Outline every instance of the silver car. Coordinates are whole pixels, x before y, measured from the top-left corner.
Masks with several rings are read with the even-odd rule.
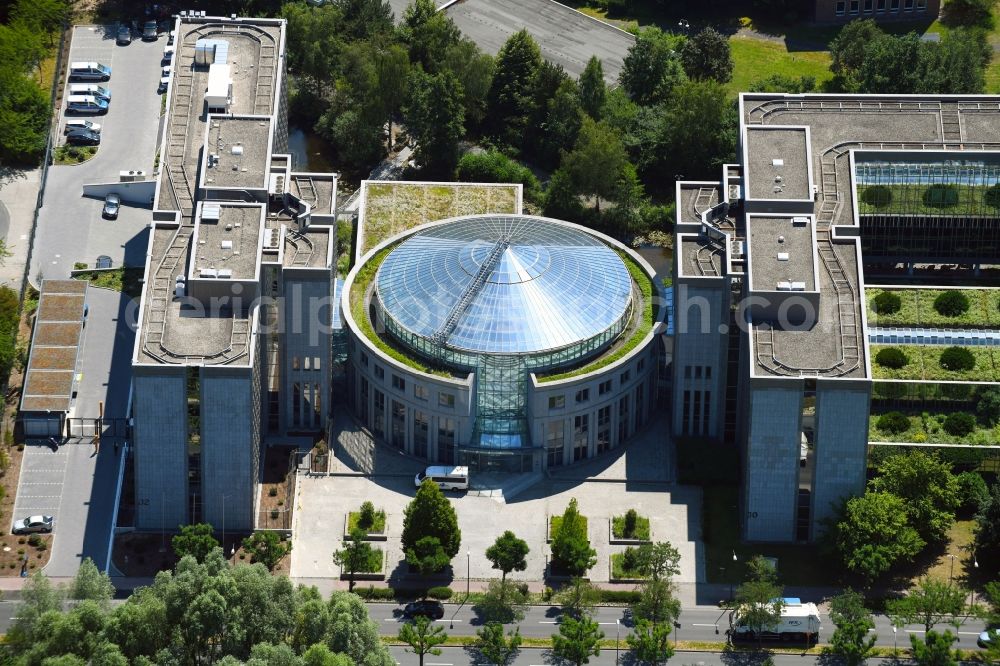
[[[102,216],[107,219],[117,219],[120,206],[120,198],[118,194],[112,193],[106,196],[102,212]]]
[[[12,534],[51,533],[53,527],[54,519],[52,516],[38,515],[33,515],[17,521],[13,524]]]

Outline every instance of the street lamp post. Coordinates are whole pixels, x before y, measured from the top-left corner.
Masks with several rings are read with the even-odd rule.
[[[730,577],[730,593],[729,597],[731,602],[734,598],[734,585],[732,577]],[[735,564],[738,560],[738,559],[736,554],[734,550],[732,556],[732,560]]]
[[[892,629],[894,637],[894,658],[897,654],[897,627],[893,624]]]
[[[619,662],[620,637],[620,619],[616,619],[616,659],[615,664],[618,666]]]
[[[224,494],[222,497],[222,541],[221,545],[222,547],[223,553],[225,556],[226,534],[226,513],[225,509],[226,501],[228,495]]]
[[[471,570],[471,550],[467,550],[467,582],[466,599],[468,599],[470,592]]]
[[[950,568],[949,581],[949,585],[953,585],[954,562],[955,564],[956,555],[952,554],[948,554],[951,559]]]
[[[975,582],[970,580],[970,587],[971,591],[970,600],[970,607],[969,612],[971,613],[975,605],[975,588],[974,590]],[[974,553],[974,558],[973,565],[974,569],[978,569],[979,567],[977,558]]]

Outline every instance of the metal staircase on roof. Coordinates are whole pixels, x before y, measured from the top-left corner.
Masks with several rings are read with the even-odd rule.
[[[467,286],[450,312],[444,323],[431,337],[432,341],[437,344],[443,344],[454,330],[465,311],[481,290],[496,267],[505,251],[509,248],[512,235],[508,233],[501,236],[493,246],[474,277]]]

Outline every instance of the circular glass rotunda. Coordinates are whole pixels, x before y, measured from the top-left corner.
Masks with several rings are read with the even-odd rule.
[[[467,404],[456,406],[459,414],[468,413],[470,426],[453,448],[466,452],[478,450],[514,454],[543,446],[531,421],[539,410],[532,405],[531,394],[539,392],[530,374],[548,374],[582,366],[603,353],[631,329],[642,298],[620,254],[601,238],[584,228],[550,219],[520,215],[491,215],[459,218],[420,228],[387,251],[369,255],[369,263],[377,256],[382,260],[366,291],[366,312],[380,337],[398,351],[433,370],[429,376],[474,377],[469,386]],[[439,462],[469,463],[468,456],[428,453],[420,440],[412,447],[411,420],[428,417],[425,412],[449,407],[454,399],[440,397],[435,403],[411,371],[409,379],[396,372],[386,384],[391,401],[394,388],[402,395],[386,409],[384,397],[375,396],[375,408],[386,412],[383,437],[415,453]],[[422,397],[434,406],[393,424],[394,412],[416,397]],[[372,388],[363,384],[366,402]],[[381,421],[372,427],[379,435]],[[367,403],[361,412],[368,417]]]

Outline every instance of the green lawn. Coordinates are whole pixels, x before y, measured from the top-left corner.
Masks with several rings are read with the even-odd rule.
[[[616,552],[611,555],[611,577],[618,580],[625,579],[643,579],[648,577],[637,567],[626,568],[626,552]],[[636,549],[630,547],[625,550],[632,551],[629,555],[629,559],[634,559]]]
[[[736,35],[729,40],[734,64],[733,79],[726,85],[732,94],[747,91],[753,82],[775,74],[779,74],[793,77],[808,76],[814,77],[818,87],[831,78],[829,53],[822,51],[802,51],[790,52],[784,43]]]
[[[650,540],[650,523],[648,518],[640,515],[636,517],[635,528],[633,534],[626,534],[625,523],[625,515],[620,515],[612,517],[612,530],[614,538],[619,539],[623,539]]]
[[[385,530],[385,526],[386,516],[384,510],[380,510],[376,512],[373,524],[365,529],[366,533],[383,534]],[[360,512],[350,512],[348,518],[348,534],[358,526],[358,522],[360,518]]]
[[[563,515],[554,515],[550,516],[549,537],[550,540],[554,540],[561,526],[563,519]],[[588,517],[580,515],[581,517],[585,533],[588,527]]]
[[[934,301],[944,290],[906,288],[886,290],[874,288],[865,289],[869,324],[875,326],[917,326],[945,328],[995,328],[1000,325],[1000,289],[964,289],[960,291],[969,298],[970,306],[966,312],[954,317],[942,316],[934,307]],[[872,309],[873,300],[883,291],[892,291],[900,296],[901,306],[898,312],[890,314],[877,314]]]
[[[896,369],[881,366],[874,360],[879,350],[893,345],[873,345],[871,347],[873,378],[878,379],[969,381],[1000,381],[1000,351],[992,347],[964,347],[974,354],[975,366],[970,370],[953,371],[944,369],[939,362],[941,354],[947,347],[943,345],[901,345],[895,346],[906,354],[908,361],[902,368]]]

